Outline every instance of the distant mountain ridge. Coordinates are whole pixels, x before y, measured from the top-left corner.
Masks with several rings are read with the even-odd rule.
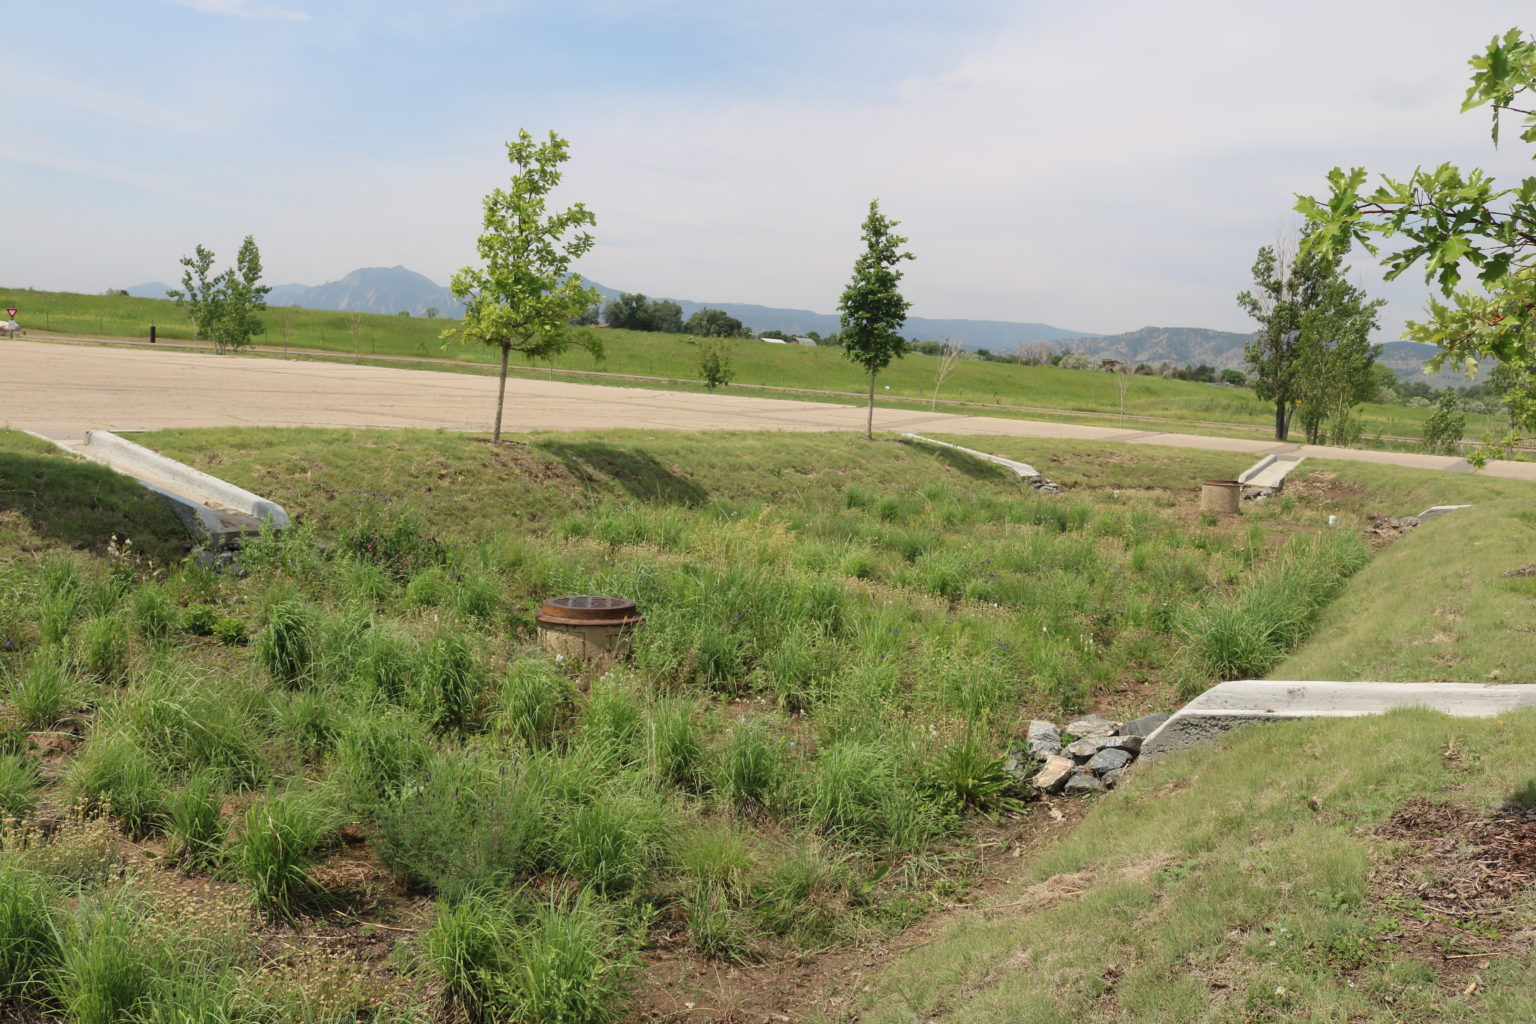
[[[290,284],[274,286],[266,301],[273,307],[296,305],[305,308],[391,314],[407,311],[414,316],[425,315],[427,308],[436,308],[442,317],[461,316],[464,305],[454,300],[448,289],[403,266],[387,268],[360,268],[338,280],[317,286]],[[988,348],[1006,352],[1021,343],[1089,336],[1083,332],[1067,330],[1044,324],[912,317],[908,319],[903,334],[921,339],[949,339],[970,349]],[[839,330],[838,315],[734,302],[703,302],[660,296],[647,297],[678,302],[685,317],[706,307],[723,310],[757,332],[775,330],[801,336],[813,331],[825,335]],[[128,288],[129,295],[163,299],[168,286],[158,281]],[[586,284],[598,291],[605,303],[620,296],[620,291],[587,279]]]
[[[1242,348],[1254,335],[1190,327],[1148,327],[1115,335],[1096,335],[1038,323],[910,317],[902,333],[921,340],[951,340],[971,350],[985,348],[1002,354],[1014,351],[1019,344],[1044,342],[1102,359],[1114,359],[1134,364],[1210,365],[1218,369],[1246,369]],[[269,305],[388,314],[406,311],[421,317],[432,307],[443,317],[458,317],[464,309],[447,288],[403,266],[356,269],[341,279],[317,286],[290,284],[275,286],[267,297]],[[775,330],[796,335],[834,333],[839,327],[837,314],[743,303],[669,299],[678,303],[685,317],[706,307],[721,309],[756,331]],[[1403,377],[1421,377],[1423,362],[1437,351],[1431,346],[1408,342],[1385,342],[1381,361]],[[163,299],[169,286],[158,281],[128,288],[129,295]],[[605,303],[620,296],[620,290],[587,280]],[[1464,376],[1446,373],[1429,378],[1437,386],[1466,380]]]

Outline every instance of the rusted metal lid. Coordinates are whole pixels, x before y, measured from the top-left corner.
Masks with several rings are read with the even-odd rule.
[[[1202,482],[1204,486],[1235,487],[1241,486],[1240,482],[1236,480],[1209,479]]]
[[[580,626],[617,626],[638,624],[644,621],[633,600],[606,596],[579,595],[550,598],[544,601],[535,621],[548,624]]]

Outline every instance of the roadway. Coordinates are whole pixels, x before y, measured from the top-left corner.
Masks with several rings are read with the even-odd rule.
[[[58,438],[78,438],[90,427],[119,431],[222,426],[280,426],[430,428],[487,433],[495,410],[496,377],[408,368],[216,355],[195,351],[0,340],[0,362],[7,384],[0,400],[0,424]],[[861,407],[730,394],[708,394],[509,377],[503,431],[617,429],[863,431],[866,413]],[[1472,471],[1464,459],[1409,453],[1381,452],[1122,428],[908,410],[876,408],[876,431],[1038,437],[1157,445],[1252,454],[1289,454],[1462,472]],[[1536,481],[1536,463],[1491,462],[1483,474]]]

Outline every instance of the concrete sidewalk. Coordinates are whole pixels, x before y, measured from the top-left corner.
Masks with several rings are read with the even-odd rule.
[[[208,355],[194,352],[8,341],[0,345],[6,385],[0,404],[0,423],[58,438],[80,437],[88,426],[117,430],[229,426],[418,427],[487,433],[495,409],[496,377],[390,367]],[[617,429],[863,431],[865,412],[861,407],[802,401],[508,378],[505,431]],[[1273,453],[1467,472],[1466,461],[1450,457],[1357,450],[1052,422],[877,408],[875,429],[896,432],[1015,436],[1159,445],[1236,453],[1256,457]],[[1536,463],[1494,462],[1483,473],[1492,476],[1536,481]]]

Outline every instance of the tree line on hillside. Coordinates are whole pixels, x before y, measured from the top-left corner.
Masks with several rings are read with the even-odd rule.
[[[601,308],[601,322],[610,327],[643,332],[686,334],[705,337],[750,337],[750,331],[740,320],[719,309],[706,307],[684,319],[680,305],[674,301],[649,299],[642,293],[622,293],[618,298],[610,301]],[[577,324],[594,325],[600,321],[595,303],[572,321]]]

